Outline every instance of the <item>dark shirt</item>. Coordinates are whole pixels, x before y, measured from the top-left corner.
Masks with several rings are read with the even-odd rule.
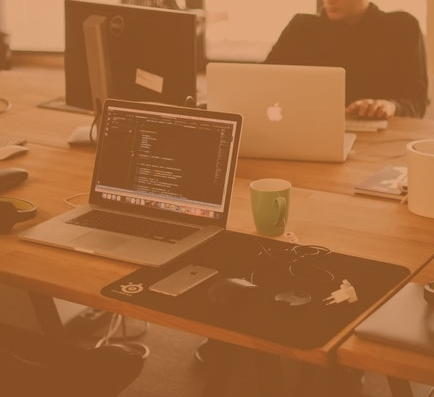
[[[417,20],[409,13],[400,11],[387,13],[380,10],[371,2],[368,9],[359,21],[353,25],[338,21],[331,21],[324,11],[319,15],[298,14],[290,21],[266,58],[265,63],[282,64],[328,66],[343,67],[346,72],[346,105],[358,99],[384,99],[392,101],[396,104],[396,115],[414,117],[423,117],[428,103],[427,95],[428,83],[424,39]]]

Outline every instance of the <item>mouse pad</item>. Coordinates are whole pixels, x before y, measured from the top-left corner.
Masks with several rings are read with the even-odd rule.
[[[222,327],[297,348],[308,349],[321,346],[410,274],[408,269],[402,266],[331,252],[326,247],[303,246],[261,237],[228,231],[224,231],[209,241],[164,267],[158,269],[143,267],[103,288],[100,292],[106,296],[173,315]],[[218,274],[179,296],[173,297],[148,290],[150,285],[188,264],[204,266],[218,270]],[[259,286],[260,295],[250,300],[242,299],[242,293],[225,304],[214,305],[208,295],[208,288],[220,279],[229,277],[246,279]],[[345,278],[355,289],[358,300],[353,303],[345,302],[327,305],[324,301],[333,291],[338,290]],[[311,299],[299,299],[299,305],[292,305],[284,301],[277,301],[275,297],[289,294],[304,298],[307,294]]]

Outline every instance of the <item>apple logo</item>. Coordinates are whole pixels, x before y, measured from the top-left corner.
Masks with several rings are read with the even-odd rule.
[[[268,107],[267,110],[267,115],[270,121],[277,121],[275,122],[281,121],[282,117],[282,109],[280,105],[277,102],[273,105]]]

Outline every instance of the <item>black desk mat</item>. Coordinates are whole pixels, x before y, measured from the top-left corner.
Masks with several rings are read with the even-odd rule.
[[[331,252],[321,247],[302,246],[266,238],[225,231],[200,247],[160,269],[143,267],[103,288],[100,292],[105,296],[186,318],[226,328],[293,347],[307,349],[321,346],[410,274],[408,269],[402,266]],[[148,286],[187,264],[201,265],[214,268],[220,271],[217,275],[178,297],[172,297],[147,290]],[[248,303],[234,304],[224,307],[213,305],[208,298],[208,290],[211,284],[224,277],[245,278],[260,286],[262,298]],[[345,278],[355,287],[358,298],[356,302],[327,305],[322,301],[338,288]],[[298,307],[274,301],[275,294],[287,290],[306,291],[312,298],[309,303]]]

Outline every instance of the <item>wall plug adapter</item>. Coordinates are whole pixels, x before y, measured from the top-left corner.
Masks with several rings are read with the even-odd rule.
[[[334,304],[338,304],[346,301],[350,303],[356,302],[358,299],[357,294],[354,288],[348,280],[344,279],[338,290],[332,292],[330,296],[322,300],[327,305]]]

